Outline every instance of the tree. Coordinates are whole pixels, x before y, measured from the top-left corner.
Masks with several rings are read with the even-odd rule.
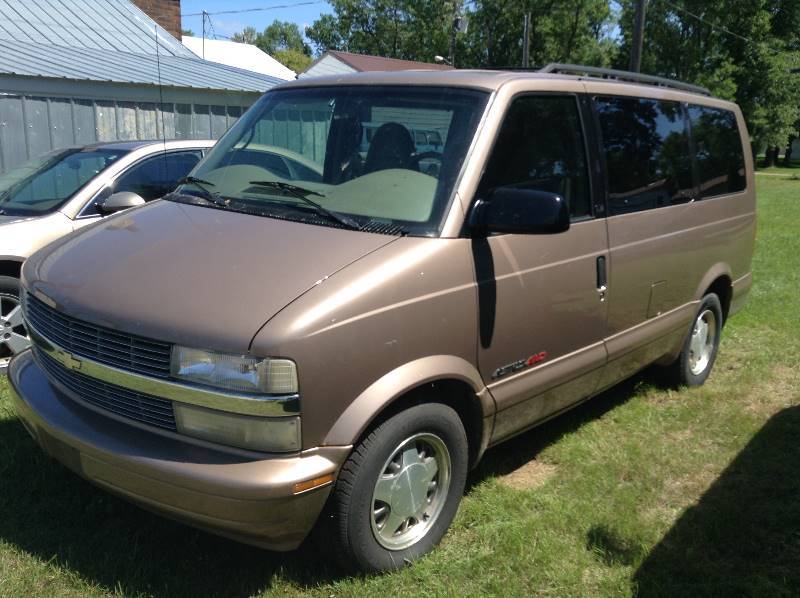
[[[244,28],[242,32],[233,34],[231,37],[231,40],[238,43],[255,44],[258,36],[258,34],[255,28],[250,26]]]
[[[800,62],[798,25],[800,21],[800,8],[794,0],[682,0],[679,10],[673,3],[651,2],[648,6],[642,72],[684,80],[706,86],[716,95],[736,101],[742,108],[753,142],[753,150],[783,145],[789,136],[795,133],[800,115],[800,78],[789,75],[790,67]],[[619,20],[623,38],[616,64],[624,69],[629,51],[633,18],[632,7],[626,6]]]
[[[272,55],[279,51],[291,50],[305,54],[310,55],[311,49],[306,43],[298,26],[294,23],[275,20],[272,24],[267,27],[256,37],[255,44],[265,52]]]
[[[522,38],[524,14],[529,11],[532,16],[531,59],[540,64],[552,61],[579,61],[590,64],[603,65],[609,63],[615,52],[611,31],[611,13],[606,0],[478,0],[467,3],[460,0],[330,0],[335,15],[325,15],[306,28],[306,35],[312,42],[317,53],[332,49],[429,62],[437,55],[448,56],[453,18],[457,14],[465,16],[469,24],[467,33],[456,35],[456,64],[461,67],[502,66],[520,65],[522,60]]]
[[[194,32],[190,29],[182,29],[180,34],[184,37],[192,37],[194,36]]]
[[[300,73],[306,70],[313,60],[309,55],[294,49],[288,49],[286,50],[279,50],[273,53],[273,57],[279,62],[297,73]]]
[[[310,55],[311,49],[304,39],[299,27],[293,23],[276,20],[259,34],[254,27],[246,27],[242,32],[234,34],[231,39],[236,42],[254,44],[279,62],[298,73],[303,71],[308,67],[312,60]]]

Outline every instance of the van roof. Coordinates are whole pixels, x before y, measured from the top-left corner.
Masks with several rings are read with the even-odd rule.
[[[643,96],[653,95],[655,89],[683,92],[705,98],[711,97],[709,91],[701,87],[656,77],[643,76],[633,73],[567,65],[549,65],[545,68],[558,67],[573,67],[570,72],[586,71],[587,75],[566,74],[555,72],[504,70],[480,70],[458,69],[445,71],[415,70],[384,72],[365,72],[326,76],[304,77],[281,84],[274,89],[328,86],[363,85],[433,85],[474,88],[490,91],[495,91],[508,82],[523,80],[583,81],[600,82],[628,87],[633,86],[640,88]],[[627,76],[631,80],[625,80],[622,76]]]

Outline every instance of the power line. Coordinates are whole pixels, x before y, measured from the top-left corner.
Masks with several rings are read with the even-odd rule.
[[[760,43],[746,37],[731,31],[725,27],[715,24],[700,16],[668,0],[660,0],[674,9],[678,11],[686,14],[707,25],[713,29],[716,29],[749,43]]]
[[[312,5],[321,4],[326,4],[328,0],[308,0],[310,1],[300,2],[289,4],[271,6],[245,9],[229,10],[213,12],[209,12],[187,13],[181,14],[181,17],[200,16],[204,14],[209,15],[222,15],[237,14],[266,11]]]

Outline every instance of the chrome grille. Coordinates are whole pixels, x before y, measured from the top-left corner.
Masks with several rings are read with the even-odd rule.
[[[169,430],[176,431],[173,409],[171,401],[133,391],[114,385],[109,384],[68,369],[36,347],[34,345],[34,352],[38,362],[51,379],[59,383],[87,403],[124,417]]]
[[[165,378],[170,377],[170,363],[171,345],[169,344],[119,332],[110,329],[85,322],[59,312],[28,293],[25,298],[25,317],[35,330],[72,354],[88,358],[100,363],[144,375]]]

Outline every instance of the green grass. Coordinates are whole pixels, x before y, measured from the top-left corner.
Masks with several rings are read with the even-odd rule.
[[[5,382],[0,382],[0,595],[213,595],[310,594],[320,596],[487,594],[508,595],[611,596],[744,595],[787,596],[800,594],[800,345],[800,244],[796,233],[800,217],[800,181],[777,177],[758,177],[760,211],[754,287],[748,306],[726,327],[719,360],[708,383],[700,389],[673,391],[661,390],[645,373],[553,421],[489,452],[471,481],[451,531],[433,554],[401,572],[383,576],[347,577],[332,567],[309,545],[294,553],[276,554],[249,548],[161,519],[93,488],[43,456],[18,423],[10,407]]]

